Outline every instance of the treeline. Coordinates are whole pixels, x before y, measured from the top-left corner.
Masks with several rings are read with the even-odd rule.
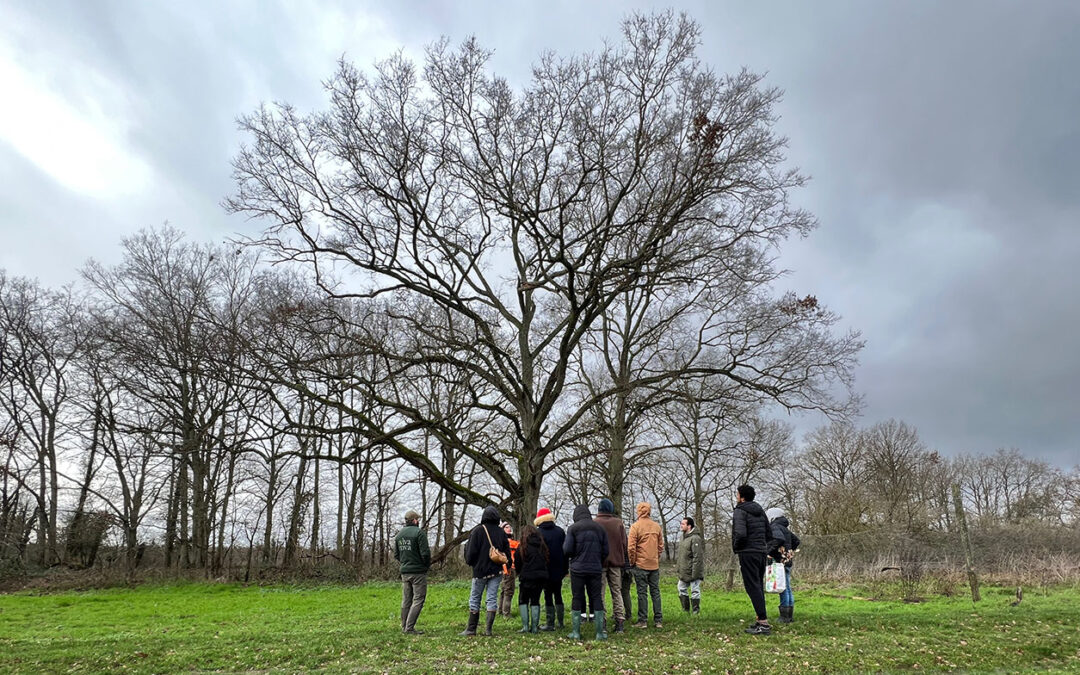
[[[503,462],[513,432],[476,407],[476,390],[431,362],[425,378],[400,378],[364,344],[369,335],[341,328],[376,323],[379,341],[410,339],[390,330],[391,307],[324,298],[294,273],[264,266],[248,252],[190,243],[168,227],[126,240],[124,260],[115,268],[89,263],[80,285],[56,290],[0,273],[0,421],[3,461],[0,477],[0,556],[8,572],[35,567],[112,565],[133,573],[140,566],[252,572],[334,562],[365,572],[388,564],[393,534],[406,507],[421,510],[439,556],[451,552],[471,526],[469,501],[432,479],[426,468],[472,492],[489,495],[512,518],[516,512],[474,453],[481,448],[492,462]],[[892,420],[861,429],[842,422],[813,431],[800,446],[788,425],[762,418],[759,407],[716,396],[717,390],[691,380],[674,384],[665,402],[643,409],[621,458],[619,509],[629,521],[636,500],[651,501],[674,552],[678,520],[691,513],[705,529],[717,560],[724,557],[733,488],[744,481],[758,485],[766,503],[785,507],[797,529],[808,535],[842,535],[887,528],[909,532],[954,530],[950,486],[959,483],[972,526],[1033,523],[1075,527],[1080,520],[1080,471],[1064,471],[1013,450],[946,458],[925,446],[911,426]],[[574,504],[611,494],[609,430],[599,424],[559,455],[541,490],[540,501],[567,517]],[[355,418],[404,415],[354,383],[359,380],[384,387],[460,428],[473,442],[469,453],[452,446],[434,429],[420,427],[389,439],[376,437]]]
[[[54,289],[0,272],[0,499],[0,557],[9,571],[60,565],[200,569],[212,575],[336,562],[364,571],[385,566],[401,511],[410,506],[423,512],[439,559],[453,550],[471,526],[469,507],[493,503],[518,522],[532,520],[492,474],[518,476],[513,426],[484,404],[483,382],[464,380],[436,357],[404,372],[385,356],[386,344],[416,340],[392,321],[399,309],[386,302],[328,298],[293,270],[265,266],[251,251],[192,243],[169,227],[127,238],[119,265],[87,264],[77,285]],[[667,390],[655,387],[625,401],[621,413],[604,407],[615,399],[597,397],[572,428],[571,441],[554,455],[537,499],[568,515],[573,504],[610,494],[627,513],[639,498],[653,502],[662,521],[677,522],[686,507],[717,524],[730,506],[729,488],[775,471],[794,444],[789,427],[761,418],[762,400],[701,377],[688,376]],[[604,380],[581,360],[573,385],[583,396]]]

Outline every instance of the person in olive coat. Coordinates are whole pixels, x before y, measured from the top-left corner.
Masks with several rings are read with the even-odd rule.
[[[697,616],[700,612],[701,585],[704,577],[704,538],[695,526],[695,520],[690,516],[686,516],[680,523],[680,527],[683,537],[678,549],[677,561],[678,591],[683,612],[692,612]]]

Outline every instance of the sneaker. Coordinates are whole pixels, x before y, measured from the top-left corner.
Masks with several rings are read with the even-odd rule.
[[[634,624],[634,628],[644,629],[649,627],[646,621],[638,621],[638,622]]]
[[[767,635],[771,634],[771,626],[767,624],[762,624],[756,622],[749,627],[745,629],[746,633],[754,635]]]
[[[405,634],[412,635],[423,635],[424,633],[423,631],[414,629],[411,629],[403,631]]]
[[[656,623],[655,621],[654,627],[657,629],[661,629],[664,627],[663,626],[662,622],[658,621]]]

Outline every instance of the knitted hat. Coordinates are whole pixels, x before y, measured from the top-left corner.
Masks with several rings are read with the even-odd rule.
[[[551,510],[545,507],[538,509],[536,517],[534,520],[534,525],[538,527],[541,523],[548,522],[554,522],[555,517]]]
[[[777,518],[785,515],[783,509],[778,507],[774,507],[767,510],[766,513],[767,518],[771,521]]]
[[[602,498],[599,502],[598,507],[598,513],[613,514],[614,512],[614,505],[611,499],[606,498]]]

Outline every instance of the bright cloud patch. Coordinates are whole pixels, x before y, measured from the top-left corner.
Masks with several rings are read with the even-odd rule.
[[[151,169],[144,161],[129,151],[118,137],[118,124],[110,118],[118,106],[109,105],[114,95],[107,83],[95,82],[94,73],[84,73],[83,82],[90,86],[90,98],[85,107],[73,105],[49,89],[44,79],[21,67],[10,54],[0,50],[0,90],[5,93],[6,103],[0,107],[0,139],[68,189],[96,198],[107,199],[134,193],[144,188],[149,181]],[[94,96],[99,84],[102,96]]]

